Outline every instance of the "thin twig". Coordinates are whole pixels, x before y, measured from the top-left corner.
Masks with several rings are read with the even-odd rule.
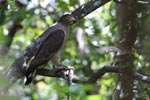
[[[150,83],[150,76],[147,76],[137,72],[134,72],[133,75],[135,79],[141,81],[145,83]]]

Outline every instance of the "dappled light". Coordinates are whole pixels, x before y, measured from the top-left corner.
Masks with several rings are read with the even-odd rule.
[[[150,96],[149,86],[150,82],[150,31],[150,0],[0,0],[0,100],[149,100]],[[61,64],[57,66],[49,58],[56,54],[51,54],[51,51],[58,51],[51,46],[57,47],[55,43],[60,45],[61,51],[60,60]],[[62,21],[63,25],[70,25],[68,32],[65,27],[57,29],[60,24],[56,24],[60,21],[60,17],[69,13],[75,19],[71,21],[68,17],[68,23]],[[38,65],[34,66],[35,70],[32,70],[27,76],[27,73],[30,68],[33,61]],[[32,73],[31,78],[32,76],[31,84],[27,86],[25,84],[30,77],[30,73]],[[53,27],[56,26],[56,32],[51,31],[53,28],[48,29],[49,27]],[[41,57],[45,57],[46,63],[41,61]],[[11,74],[8,78],[7,76],[9,70]],[[52,33],[54,34],[54,38],[52,39]],[[65,30],[64,33],[60,29]],[[15,84],[11,85],[12,81]]]

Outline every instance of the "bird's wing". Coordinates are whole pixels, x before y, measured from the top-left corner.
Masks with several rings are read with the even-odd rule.
[[[13,63],[9,69],[7,69],[6,73],[5,71],[5,76],[10,79],[10,80],[13,84],[15,82],[20,78],[24,76],[25,73],[26,75],[26,67],[29,62],[30,60],[31,62],[31,58],[36,55],[39,50],[39,49],[48,38],[51,32],[56,26],[55,25],[50,27],[40,35],[34,42],[25,49]]]
[[[47,41],[47,37],[48,38],[50,34],[49,34],[53,28],[54,27],[50,27],[45,31],[36,39],[35,40],[32,44],[25,49],[25,52],[23,52],[24,56],[26,56],[30,59],[27,59],[27,63],[33,56],[35,56],[39,50],[40,47],[41,49],[41,47],[45,41],[46,39]],[[31,54],[31,50],[32,51],[33,54]],[[33,46],[34,45],[36,46]],[[31,49],[31,48],[32,48],[33,49]]]
[[[52,31],[48,37],[46,39],[39,48],[39,49],[35,56],[29,65],[29,67],[27,71],[27,73],[31,73],[40,66],[46,64],[50,59],[53,55],[55,53],[59,50],[60,50],[64,43],[65,37],[65,32],[63,30],[59,29],[57,30]]]

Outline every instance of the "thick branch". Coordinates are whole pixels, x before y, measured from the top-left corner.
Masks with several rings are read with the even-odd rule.
[[[75,18],[76,20],[76,22],[84,17],[98,8],[110,1],[111,0],[92,0],[90,1],[85,4],[81,6],[77,9],[71,13]]]
[[[52,70],[42,68],[42,69],[37,70],[36,74],[39,75],[50,77],[60,78],[64,78],[65,79],[64,75],[64,71],[65,71],[67,70],[63,68],[61,69],[50,69]],[[85,78],[81,78],[75,75],[73,77],[73,82],[76,83],[86,83],[87,79]]]
[[[71,13],[75,18],[76,20],[76,22],[81,19],[88,15],[88,14],[92,12],[103,5],[109,2],[110,1],[112,0],[92,0],[83,5],[78,8]],[[114,2],[122,4],[128,4],[128,2],[121,0],[113,0]],[[134,3],[140,3],[149,4],[149,2],[144,2],[138,1]]]
[[[74,74],[73,81],[75,83],[89,84],[96,83],[96,81],[100,79],[105,73],[120,73],[130,76],[128,77],[133,77],[135,79],[139,81],[141,81],[145,83],[150,83],[150,77],[137,72],[131,71],[128,73],[126,72],[125,68],[121,67],[105,66],[103,67],[96,72],[91,75],[92,76],[82,78],[75,75]],[[35,74],[49,77],[61,78],[64,78],[65,80],[64,75],[64,71],[67,69],[63,68],[61,69],[53,69],[51,70],[47,69],[43,69],[37,70],[37,73]]]
[[[124,68],[119,67],[105,66],[104,67],[98,70],[97,72],[93,73],[93,75],[92,75],[87,78],[88,77],[84,78],[81,78],[75,75],[74,74],[73,81],[75,83],[90,83],[90,84],[94,83],[99,79],[106,73],[119,73],[124,72],[123,69]],[[46,69],[41,69],[36,71],[38,72],[35,74],[45,76],[51,77],[62,78],[66,79],[64,77],[64,73],[65,69],[54,69],[50,70]]]
[[[94,83],[99,79],[106,73],[119,73],[123,72],[123,68],[119,67],[105,66],[104,67],[100,69],[90,77],[89,76],[88,83]]]

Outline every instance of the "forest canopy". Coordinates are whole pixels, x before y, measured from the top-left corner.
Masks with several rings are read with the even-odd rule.
[[[15,99],[24,100],[66,100],[68,93],[70,93],[71,100],[143,100],[149,100],[150,96],[149,88],[150,78],[150,60],[149,53],[150,44],[149,40],[150,36],[149,34],[150,30],[149,26],[150,20],[150,0],[0,0],[0,92],[1,90],[0,99],[3,100],[17,100]],[[3,76],[6,71],[16,60],[28,46],[50,26],[57,21],[60,17],[66,13],[70,13],[76,18],[76,22],[70,28],[66,43],[61,55],[61,61],[65,66],[74,66],[74,73],[77,78],[73,79],[73,83],[69,88],[66,79],[64,79],[56,73],[54,73],[52,78],[48,73],[44,76],[40,74],[35,77],[31,85],[27,86],[24,85],[24,78],[20,79],[10,87],[7,92],[7,89],[10,85],[9,81]],[[50,62],[44,66],[47,69],[53,69],[53,64]],[[53,74],[53,70],[51,70]]]

